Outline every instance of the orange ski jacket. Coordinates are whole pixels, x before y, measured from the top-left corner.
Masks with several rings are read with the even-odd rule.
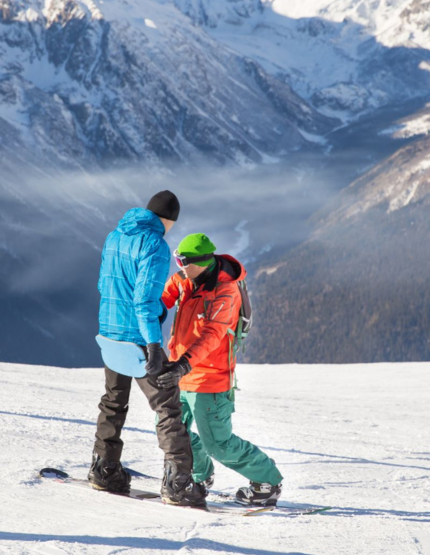
[[[180,390],[205,393],[218,393],[228,391],[232,388],[236,361],[233,347],[234,335],[230,332],[236,330],[242,301],[237,281],[245,279],[246,271],[237,260],[228,255],[216,256],[217,265],[206,282],[196,289],[193,282],[181,271],[175,274],[167,281],[162,299],[168,309],[177,304],[177,312],[172,328],[172,335],[168,346],[170,350],[170,360],[175,361],[186,353],[192,368],[191,372],[182,378],[179,384]]]

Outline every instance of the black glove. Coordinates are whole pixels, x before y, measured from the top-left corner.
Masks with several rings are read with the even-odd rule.
[[[191,368],[190,364],[188,360],[184,355],[178,361],[174,362],[168,362],[164,364],[164,369],[166,372],[161,375],[157,378],[157,385],[161,388],[166,389],[171,388],[177,386],[181,378],[190,372]]]
[[[157,374],[162,371],[163,367],[164,358],[164,354],[160,343],[151,343],[147,345],[148,357],[148,361],[145,367],[147,373],[151,375]]]

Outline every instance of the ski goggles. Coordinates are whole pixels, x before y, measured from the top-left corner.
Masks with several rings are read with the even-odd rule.
[[[198,262],[208,261],[214,258],[214,254],[209,254],[192,257],[187,257],[183,255],[179,254],[179,253],[176,249],[173,254],[176,263],[179,268],[187,268],[191,264]]]

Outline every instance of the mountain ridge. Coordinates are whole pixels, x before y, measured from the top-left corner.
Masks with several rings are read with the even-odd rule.
[[[22,1],[19,5],[3,0],[0,22],[0,47],[2,52],[0,116],[19,129],[24,141],[33,142],[42,153],[45,148],[55,158],[86,165],[116,163],[121,160],[146,162],[194,163],[208,159],[248,165],[280,160],[291,151],[307,145],[309,136],[327,134],[338,122],[320,114],[296,94],[288,84],[265,72],[256,62],[229,51],[194,25],[171,4],[161,5],[154,0],[145,5],[147,17],[143,18],[137,2],[115,3],[103,13],[104,7],[88,0]],[[64,134],[69,149],[57,153],[58,134]]]

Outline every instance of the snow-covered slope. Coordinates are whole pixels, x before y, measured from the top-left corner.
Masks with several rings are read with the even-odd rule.
[[[390,131],[395,135],[410,134],[424,135],[423,137],[409,145],[400,149],[393,155],[377,165],[354,182],[333,200],[319,215],[316,236],[326,233],[327,229],[333,226],[346,225],[357,225],[366,214],[374,209],[378,209],[383,213],[391,215],[390,224],[395,217],[394,213],[411,205],[415,205],[417,211],[427,211],[430,200],[430,139],[427,134],[429,127],[429,111],[428,107],[414,119],[401,122]]]
[[[206,26],[212,36],[232,49],[257,61],[268,71],[289,83],[299,94],[308,99],[321,111],[348,119],[386,104],[402,102],[411,97],[427,96],[429,85],[430,34],[428,26],[429,1],[425,0],[274,0],[248,1],[174,0],[196,24]]]
[[[283,500],[311,504],[330,504],[335,509],[325,515],[291,518],[266,515],[251,519],[236,517],[221,518],[200,512],[151,505],[94,492],[40,482],[35,476],[42,466],[58,466],[79,477],[85,478],[91,454],[99,398],[103,389],[102,369],[68,369],[1,364],[2,404],[0,412],[2,435],[0,486],[0,552],[5,555],[155,555],[185,554],[190,555],[427,555],[430,550],[429,518],[430,514],[429,480],[430,462],[427,421],[430,368],[427,363],[400,365],[315,366],[240,366],[234,426],[236,433],[255,442],[277,461],[285,477]],[[139,471],[161,475],[162,459],[154,432],[154,418],[138,388],[134,386],[124,435],[125,445],[122,462]],[[230,492],[246,482],[242,477],[217,464],[215,489]]]
[[[319,136],[329,131],[336,123],[317,112],[295,93],[288,84],[267,73],[255,62],[231,51],[208,35],[205,30],[196,26],[171,3],[148,0],[143,4],[137,0],[103,2],[99,0],[2,0],[0,7],[0,122],[3,126],[2,144],[10,141],[6,125],[19,132],[24,144],[38,151],[38,155],[54,163],[65,165],[113,164],[126,160],[157,163],[160,159],[171,163],[195,161],[209,157],[212,162],[229,160],[239,164],[273,161],[306,144],[306,137]]]

